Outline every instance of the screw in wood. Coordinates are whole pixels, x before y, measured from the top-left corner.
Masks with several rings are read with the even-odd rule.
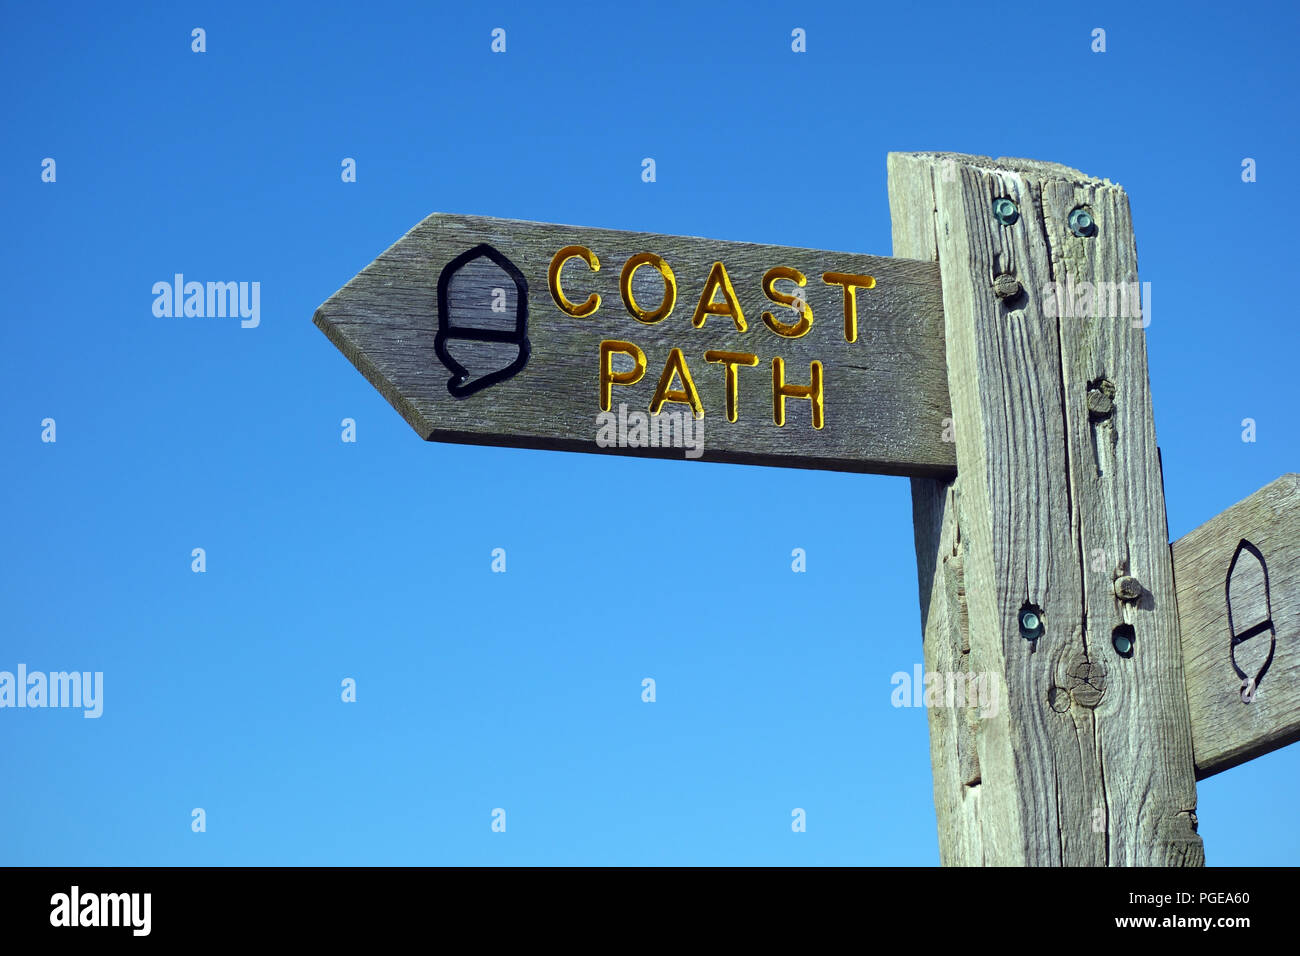
[[[1005,197],[994,200],[993,209],[995,219],[1002,225],[1009,226],[1015,223],[1019,217],[1018,207],[1014,201]]]
[[[1068,223],[1071,231],[1077,238],[1090,237],[1096,234],[1097,228],[1092,216],[1088,210],[1082,207],[1077,207],[1070,213]]]

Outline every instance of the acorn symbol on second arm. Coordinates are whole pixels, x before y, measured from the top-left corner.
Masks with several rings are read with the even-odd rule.
[[[1225,587],[1230,641],[1230,661],[1237,676],[1242,682],[1241,696],[1244,703],[1252,703],[1274,656],[1276,636],[1272,615],[1267,568],[1262,554],[1256,546],[1245,538],[1239,542],[1229,565]],[[1245,642],[1258,637],[1251,644]]]
[[[466,251],[449,262],[440,273],[437,286],[438,328],[434,341],[436,355],[452,375],[447,389],[454,398],[463,399],[483,389],[512,377],[525,367],[531,353],[527,332],[527,283],[523,274],[510,259],[485,242]],[[480,259],[487,259],[502,275],[500,282],[514,290],[516,307],[512,327],[502,328],[498,321],[488,321],[489,312],[476,316],[472,310],[460,310],[453,316],[454,305],[451,294],[451,283],[463,269]],[[493,370],[477,377],[452,353],[500,356],[502,344],[514,347],[512,357],[504,364],[496,360]],[[485,349],[451,343],[494,343]]]

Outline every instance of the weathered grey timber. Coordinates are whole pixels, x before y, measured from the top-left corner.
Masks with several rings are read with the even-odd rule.
[[[1286,474],[1184,536],[1172,545],[1185,676],[1198,778],[1205,777],[1300,739],[1300,474]]]
[[[955,465],[953,445],[943,440],[944,419],[949,416],[938,271],[933,263],[792,248],[434,213],[421,222],[317,310],[315,322],[425,440],[682,457],[681,448],[601,448],[596,445],[601,341],[631,343],[644,353],[645,368],[636,384],[611,384],[610,406],[646,412],[673,349],[680,349],[704,411],[704,460],[914,475],[950,475]],[[480,255],[446,282],[447,351],[468,370],[457,380],[434,344],[440,328],[439,281],[450,262],[484,244],[516,267],[526,289],[522,296],[507,266]],[[794,331],[801,311],[766,296],[763,276],[778,266],[807,278],[801,290],[790,277],[774,279],[770,287],[789,298],[796,290],[812,311],[812,326],[799,337],[783,337],[763,320],[766,311],[778,327]],[[811,386],[814,360],[822,366],[824,427],[815,428],[809,398],[775,398],[773,361],[781,358],[785,385]],[[725,313],[696,314],[716,262],[723,263],[744,323]],[[643,320],[629,313],[620,281],[628,259],[643,252],[660,256],[672,273],[676,300],[666,315],[655,317],[670,284],[649,260],[631,271],[628,286]],[[599,270],[579,256],[568,256],[558,268],[559,289],[574,312],[601,302],[581,317],[567,313],[552,290],[549,272],[559,250],[580,245],[594,254]],[[852,291],[823,277],[828,273],[871,276],[875,286]],[[616,348],[609,358],[613,372],[630,376],[634,357]],[[846,298],[856,303],[856,336],[846,342]],[[727,368],[716,353],[752,355],[754,362]],[[728,378],[735,375],[735,422],[727,414]],[[526,334],[516,327],[521,297],[526,308]],[[726,293],[715,287],[709,300],[725,304]],[[483,385],[483,374],[494,370],[504,377]],[[682,378],[673,374],[670,388],[683,392]],[[687,404],[669,402],[663,410],[687,410]],[[785,424],[776,425],[777,405],[783,405]]]
[[[1141,322],[1130,315],[1063,317],[1051,283],[1137,283],[1136,256],[1127,198],[1122,188],[1057,164],[932,153],[889,156],[889,185],[895,255],[938,261],[942,277],[949,383],[955,426],[958,475],[953,481],[912,479],[926,668],[993,673],[1001,691],[997,715],[982,718],[971,710],[929,710],[941,857],[945,864],[1194,865],[1205,862],[1195,818],[1195,782],[1170,553]],[[1020,633],[1023,611],[1039,614],[1043,631],[1032,641]],[[1013,200],[1019,217],[1004,226],[995,217],[994,202]],[[1089,213],[1074,234],[1070,215],[1080,207]]]

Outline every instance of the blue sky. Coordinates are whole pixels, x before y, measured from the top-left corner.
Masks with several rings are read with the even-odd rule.
[[[73,710],[0,710],[0,864],[937,864],[938,857],[925,711],[891,706],[891,675],[920,661],[920,628],[908,482],[898,478],[423,443],[310,322],[314,308],[429,212],[446,211],[889,255],[886,152],[931,149],[1055,160],[1122,183],[1131,195],[1142,279],[1153,283],[1148,348],[1171,536],[1176,538],[1300,463],[1294,305],[1297,7],[1284,3],[1215,8],[1192,3],[1004,4],[808,4],[306,4],[4,5],[0,64],[7,99],[0,137],[7,344],[0,377],[4,561],[0,669],[104,671],[104,716],[89,721]],[[1199,818],[1210,864],[1298,864],[1300,748],[1292,746],[1199,784]],[[174,275],[261,282],[261,323],[154,317],[151,286]],[[492,28],[507,30],[506,54],[489,52]],[[790,52],[792,28],[807,30],[807,54]],[[340,182],[342,158],[357,159],[357,183]],[[342,678],[357,680],[358,702],[340,702]],[[808,552],[807,573],[790,572],[793,547]],[[495,547],[507,549],[508,573],[490,572]],[[1090,52],[1092,28],[1107,30],[1107,52]],[[1257,160],[1258,182],[1242,183],[1242,158]],[[790,832],[794,807],[807,810],[807,833]],[[206,29],[207,53],[191,52],[192,28]],[[642,158],[656,158],[657,182],[641,182]],[[340,441],[342,418],[356,419],[357,442]],[[642,678],[657,680],[657,702],[641,702]],[[41,182],[42,158],[56,159],[57,181]],[[42,419],[56,419],[57,442],[41,442]],[[190,571],[194,547],[206,549],[207,572]],[[1240,440],[1244,417],[1257,420],[1257,442]],[[207,832],[191,832],[194,807],[206,810]],[[507,832],[491,832],[496,807],[507,810]]]

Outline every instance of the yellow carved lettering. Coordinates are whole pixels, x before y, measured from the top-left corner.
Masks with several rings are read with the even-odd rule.
[[[811,381],[807,386],[790,385],[785,383],[784,374],[784,361],[779,357],[774,357],[772,365],[773,397],[773,413],[774,421],[777,426],[785,426],[785,401],[786,397],[808,399],[811,403],[811,418],[814,429],[821,429],[824,424],[824,402],[822,368],[821,362],[815,360],[810,363]]]
[[[597,310],[601,302],[600,294],[592,293],[581,305],[576,305],[568,300],[560,284],[560,273],[564,263],[573,258],[581,258],[593,272],[598,272],[600,268],[599,260],[591,250],[581,245],[570,245],[559,250],[552,259],[548,271],[548,283],[553,300],[559,309],[570,316],[580,318],[589,316]]]
[[[672,270],[662,258],[652,253],[645,252],[634,255],[628,259],[623,268],[620,278],[620,289],[623,302],[629,313],[638,320],[647,324],[659,322],[670,314],[675,304],[676,296],[676,281]],[[650,265],[659,272],[664,282],[664,296],[658,308],[651,312],[643,310],[634,299],[631,286],[633,277],[637,269],[644,265]]]
[[[672,348],[650,405],[650,414],[658,415],[666,401],[689,405],[696,419],[704,417],[704,410],[681,349]],[[675,390],[670,388],[674,376],[680,376],[683,387]]]
[[[600,408],[604,411],[610,411],[612,403],[612,388],[613,384],[624,385],[633,385],[640,381],[646,370],[646,357],[640,348],[629,342],[614,340],[602,340],[599,349],[599,378]],[[612,366],[614,353],[626,354],[633,359],[633,368],[623,372],[615,372]]]
[[[713,350],[704,353],[705,362],[724,364],[725,371],[726,416],[729,422],[736,422],[738,417],[738,366],[755,367],[759,362],[758,356],[753,354]]]
[[[712,267],[692,320],[692,324],[697,328],[703,327],[707,315],[725,315],[731,317],[739,331],[744,332],[747,328],[743,313],[730,279],[722,262],[716,261]],[[713,298],[719,289],[723,294],[723,301],[714,303]]]
[[[823,273],[823,281],[828,284],[842,286],[844,290],[844,328],[845,342],[854,343],[857,337],[857,310],[856,289],[871,289],[875,287],[875,278],[870,276],[833,272]]]
[[[791,338],[798,338],[804,335],[811,329],[813,322],[813,313],[811,308],[802,297],[781,292],[774,287],[775,281],[782,279],[794,281],[799,287],[806,286],[806,276],[795,269],[777,266],[767,271],[762,278],[762,289],[768,299],[780,305],[793,306],[797,304],[800,317],[796,322],[787,324],[777,320],[771,312],[762,312],[762,319],[769,329],[782,337]]]

